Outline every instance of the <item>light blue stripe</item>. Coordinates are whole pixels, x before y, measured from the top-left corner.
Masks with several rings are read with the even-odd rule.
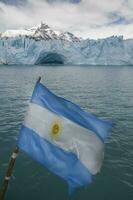
[[[18,142],[18,146],[23,150],[29,154],[33,159],[39,162],[49,169],[52,172],[61,177],[68,182],[69,186],[69,191],[71,192],[75,189],[77,188],[88,184],[91,183],[92,176],[89,172],[87,168],[82,164],[75,154],[71,153],[72,152],[67,152],[52,144],[46,140],[41,137],[36,133],[32,130],[24,126],[22,126],[19,137]]]
[[[68,119],[90,130],[97,134],[98,137],[104,142],[107,136],[109,131],[112,127],[112,123],[99,119],[91,114],[82,110],[79,106],[65,99],[55,95],[55,94],[50,91],[50,90],[40,83],[37,83],[33,92],[31,102],[35,103],[50,110],[51,111]]]

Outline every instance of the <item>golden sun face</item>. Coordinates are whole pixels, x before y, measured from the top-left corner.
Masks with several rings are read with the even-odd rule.
[[[50,135],[53,140],[58,140],[60,138],[62,127],[61,122],[58,120],[57,120],[53,122],[50,129]]]

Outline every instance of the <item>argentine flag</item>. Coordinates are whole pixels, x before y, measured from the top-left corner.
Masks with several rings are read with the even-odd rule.
[[[92,176],[99,172],[101,167],[104,156],[104,143],[112,124],[108,122],[101,120],[89,113],[84,111],[77,105],[61,97],[57,96],[53,93],[41,83],[38,81],[35,86],[27,114],[19,134],[18,143],[19,148],[29,154],[32,158],[40,163],[46,167],[52,172],[59,176],[68,182],[70,192],[74,191],[75,189],[88,184],[92,182]]]

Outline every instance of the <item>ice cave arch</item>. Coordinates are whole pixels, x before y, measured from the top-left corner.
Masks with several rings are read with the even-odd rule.
[[[65,58],[62,54],[51,52],[43,52],[39,55],[38,59],[37,59],[35,64],[37,65],[42,64],[64,64],[65,62]]]

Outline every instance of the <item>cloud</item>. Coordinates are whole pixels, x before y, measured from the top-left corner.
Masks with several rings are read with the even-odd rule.
[[[63,4],[60,0],[54,0],[54,3],[50,3],[51,0],[27,0],[27,3],[23,6],[15,6],[7,5],[3,3],[0,3],[0,29],[3,30],[11,28],[16,28],[36,26],[42,21],[46,22],[53,28],[65,31],[70,31],[74,33],[83,37],[97,38],[101,38],[108,37],[112,35],[124,35],[125,38],[133,38],[133,0],[99,0],[101,1],[95,0],[62,0]]]

